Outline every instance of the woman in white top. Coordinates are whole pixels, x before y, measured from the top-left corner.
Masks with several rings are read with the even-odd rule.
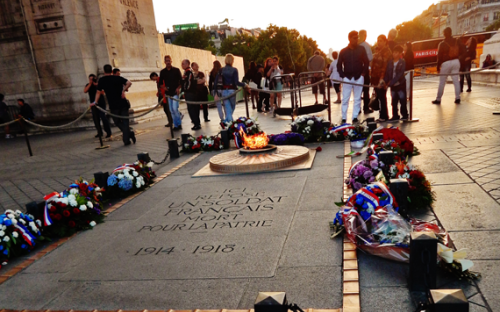
[[[272,90],[281,91],[283,90],[283,86],[280,78],[274,79],[275,76],[278,76],[282,74],[281,70],[279,66],[279,59],[277,56],[273,57],[273,64],[272,66],[267,73],[266,73],[270,80],[270,89]],[[277,116],[276,115],[275,113],[275,109],[280,107],[281,105],[282,97],[282,93],[271,93],[270,102],[271,102],[271,106],[273,110],[273,117]],[[277,98],[277,103],[275,103],[275,98]]]
[[[334,60],[330,65],[328,73],[329,73],[330,77],[330,79],[334,80],[338,80],[336,81],[332,81],[335,90],[337,95],[337,100],[333,103],[340,104],[341,102],[341,97],[340,99],[341,93],[341,85],[339,81],[341,78],[339,75],[337,68],[338,58],[338,52],[334,52],[333,51],[332,56]]]

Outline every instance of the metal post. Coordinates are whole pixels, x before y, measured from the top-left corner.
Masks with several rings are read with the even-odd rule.
[[[36,219],[43,220],[43,214],[45,202],[38,202],[34,201],[25,205],[27,213],[33,215],[34,218]]]
[[[379,154],[379,160],[383,162],[386,166],[394,164],[394,155],[393,151],[381,151]],[[399,201],[398,202],[399,204]]]
[[[373,134],[372,138],[373,142],[374,142],[378,141],[383,140],[383,134],[381,133],[376,133],[374,134]]]
[[[431,289],[436,289],[437,253],[437,238],[433,232],[412,232],[410,236],[410,273],[409,284],[410,291],[422,291],[426,292]]]
[[[419,118],[413,118],[413,86],[414,70],[411,70],[410,73],[410,93],[408,97],[409,107],[409,117],[407,120],[403,120],[403,122],[418,122],[419,120]]]
[[[221,131],[221,139],[224,149],[228,149],[230,145],[229,129],[224,129],[222,130]]]
[[[407,213],[408,209],[409,204],[408,199],[408,183],[407,179],[390,179],[390,191],[394,196],[395,199],[398,204],[399,208],[399,214],[405,218],[409,217]],[[381,160],[385,165],[391,165],[387,163]],[[384,159],[385,161],[390,162],[390,159]],[[394,154],[392,154],[392,160],[394,160]],[[386,158],[390,157],[387,153]]]
[[[372,133],[375,129],[376,131],[377,126],[377,123],[373,122],[368,122],[368,128],[370,133]]]
[[[181,157],[179,155],[178,143],[176,139],[171,139],[169,140],[168,141],[168,145],[170,154],[170,158],[173,159]]]
[[[243,94],[245,102],[246,110],[246,117],[249,118],[250,118],[249,114],[248,99],[248,98],[245,93],[247,91],[243,90]]]
[[[188,139],[191,135],[192,134],[181,134],[182,147],[183,145],[183,148],[186,143],[187,143]]]
[[[295,118],[294,113],[295,106],[296,96],[295,91],[291,91],[290,93],[291,97],[291,110],[292,110],[291,114],[292,122],[293,122]],[[292,75],[291,84],[291,89],[293,90],[295,89],[294,82],[294,78]]]
[[[152,160],[151,159],[149,155],[149,153],[145,152],[137,154],[137,156],[138,160],[148,163]]]
[[[96,172],[98,173],[94,173],[94,181],[100,188],[104,188],[107,187],[107,182],[109,175],[109,173],[107,172]]]
[[[29,140],[25,126],[21,118],[19,121],[19,122],[23,131],[25,138],[27,146],[29,151],[30,157],[34,156],[33,155]]]
[[[331,80],[327,79],[326,83],[325,81],[325,86],[327,90],[328,104],[328,113],[329,119],[331,122],[331,107],[330,88],[328,82]],[[325,77],[327,77],[326,74]]]

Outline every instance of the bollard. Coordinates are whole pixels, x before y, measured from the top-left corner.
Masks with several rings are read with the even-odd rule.
[[[228,149],[230,145],[230,141],[229,130],[225,129],[224,129],[222,130],[221,131],[221,139],[224,149]]]
[[[374,133],[372,139],[373,139],[373,143],[374,142],[378,141],[383,140],[383,134],[381,133]]]
[[[390,190],[399,206],[399,212],[403,217],[407,218],[408,206],[409,206],[408,199],[408,189],[409,187],[407,179],[390,179]]]
[[[181,134],[182,147],[183,146],[186,144],[187,144],[189,137],[191,137],[191,134]]]
[[[324,128],[328,128],[329,129],[331,125],[331,122],[329,121],[324,121],[323,120],[322,125]]]
[[[107,182],[109,175],[109,173],[107,172],[96,172],[98,173],[94,173],[94,181],[100,188],[104,188],[107,187]]]
[[[168,139],[168,143],[170,155],[171,160],[172,159],[179,158],[179,153],[178,144],[176,139],[170,139],[169,141]]]
[[[45,204],[46,203],[42,202],[37,203],[36,200],[25,205],[27,213],[33,215],[34,219],[37,220],[43,220],[43,213],[45,205]]]
[[[148,163],[152,160],[151,159],[149,155],[149,153],[145,152],[137,154],[137,157],[139,161],[144,161],[142,162]]]
[[[410,275],[409,284],[410,291],[422,291],[426,292],[431,289],[436,289],[437,253],[437,238],[433,232],[412,232],[410,236]]]
[[[430,289],[430,312],[469,312],[469,303],[462,290],[463,289]]]
[[[379,161],[381,161],[386,165],[393,165],[394,163],[394,155],[393,151],[381,151],[379,154]]]
[[[367,126],[368,125],[369,132],[371,133],[377,129],[377,124],[374,122],[368,122]]]
[[[285,292],[259,292],[256,300],[254,306],[254,312],[287,312],[289,308]]]

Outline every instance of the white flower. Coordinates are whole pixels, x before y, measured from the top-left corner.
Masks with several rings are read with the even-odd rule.
[[[86,211],[87,210],[87,206],[83,205],[82,205],[79,207],[80,211]]]
[[[193,143],[193,145],[197,145],[198,143],[199,142],[195,140]]]
[[[124,175],[122,174],[118,174],[117,178],[118,176],[118,180],[119,178],[120,180],[124,178]]]
[[[14,219],[15,218],[14,214],[8,214],[7,217],[11,219]]]
[[[141,185],[140,181],[137,181],[136,184],[136,188],[140,188],[141,186]]]
[[[36,220],[36,224],[40,227],[42,226],[42,224],[40,220]],[[35,226],[30,226],[33,228]],[[29,224],[31,225],[31,223]]]
[[[403,173],[405,174],[401,175],[401,177],[406,179],[410,178],[410,177],[409,173]]]
[[[6,211],[5,209],[5,214],[14,213],[14,211],[9,209],[7,209]]]
[[[85,180],[84,180],[81,182],[85,184],[88,185],[88,182]]]
[[[5,236],[5,232],[4,231],[0,231],[0,237],[1,237]]]
[[[17,232],[13,232],[12,235],[14,238],[18,238],[19,234]]]
[[[70,191],[70,194],[74,195],[75,194],[79,193],[79,192],[76,188],[72,188]]]
[[[5,242],[9,242],[10,241],[10,237],[6,236],[3,238],[4,243]]]
[[[153,162],[149,162],[147,165],[147,167],[152,168],[154,164]],[[190,146],[187,144],[186,144],[186,145]]]
[[[76,200],[76,196],[72,194],[69,194],[71,195],[67,195],[69,196],[67,197],[69,201],[74,200]]]
[[[92,221],[88,224],[93,227],[96,225],[96,222],[94,221]]]
[[[69,199],[67,198],[63,198],[61,201],[63,204],[68,205],[69,203]]]
[[[15,213],[17,216],[20,216],[22,212],[20,210],[16,210]]]
[[[90,202],[87,202],[87,205],[89,208],[93,208],[93,206],[92,202],[88,201]]]
[[[330,135],[327,135],[327,138],[330,138]]]
[[[136,171],[133,171],[132,174],[135,178],[136,177],[139,175]]]
[[[129,173],[129,169],[124,169],[123,172],[123,174],[128,175]]]
[[[13,219],[11,220],[14,225],[17,225],[18,223],[19,222],[15,219]]]
[[[75,200],[70,200],[69,203],[69,205],[73,207],[77,207],[78,205],[77,201]]]
[[[184,148],[189,148],[189,144],[187,143],[183,145],[186,147]],[[149,165],[149,164],[148,163],[148,165]]]
[[[2,229],[4,232],[7,228],[7,226],[3,225],[2,224]]]
[[[35,219],[33,215],[29,214],[28,217],[33,220]]]
[[[7,262],[3,262],[2,265],[3,266],[7,265],[8,263]]]
[[[314,121],[312,120],[308,120],[307,122],[307,126],[308,125],[310,126],[314,124]]]
[[[26,221],[22,219],[19,219],[20,222],[25,225],[26,223]]]

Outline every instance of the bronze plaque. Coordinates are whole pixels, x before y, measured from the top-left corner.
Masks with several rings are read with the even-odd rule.
[[[47,16],[55,14],[61,14],[63,13],[62,4],[61,6],[60,0],[31,0],[32,11],[35,17],[43,16]]]

